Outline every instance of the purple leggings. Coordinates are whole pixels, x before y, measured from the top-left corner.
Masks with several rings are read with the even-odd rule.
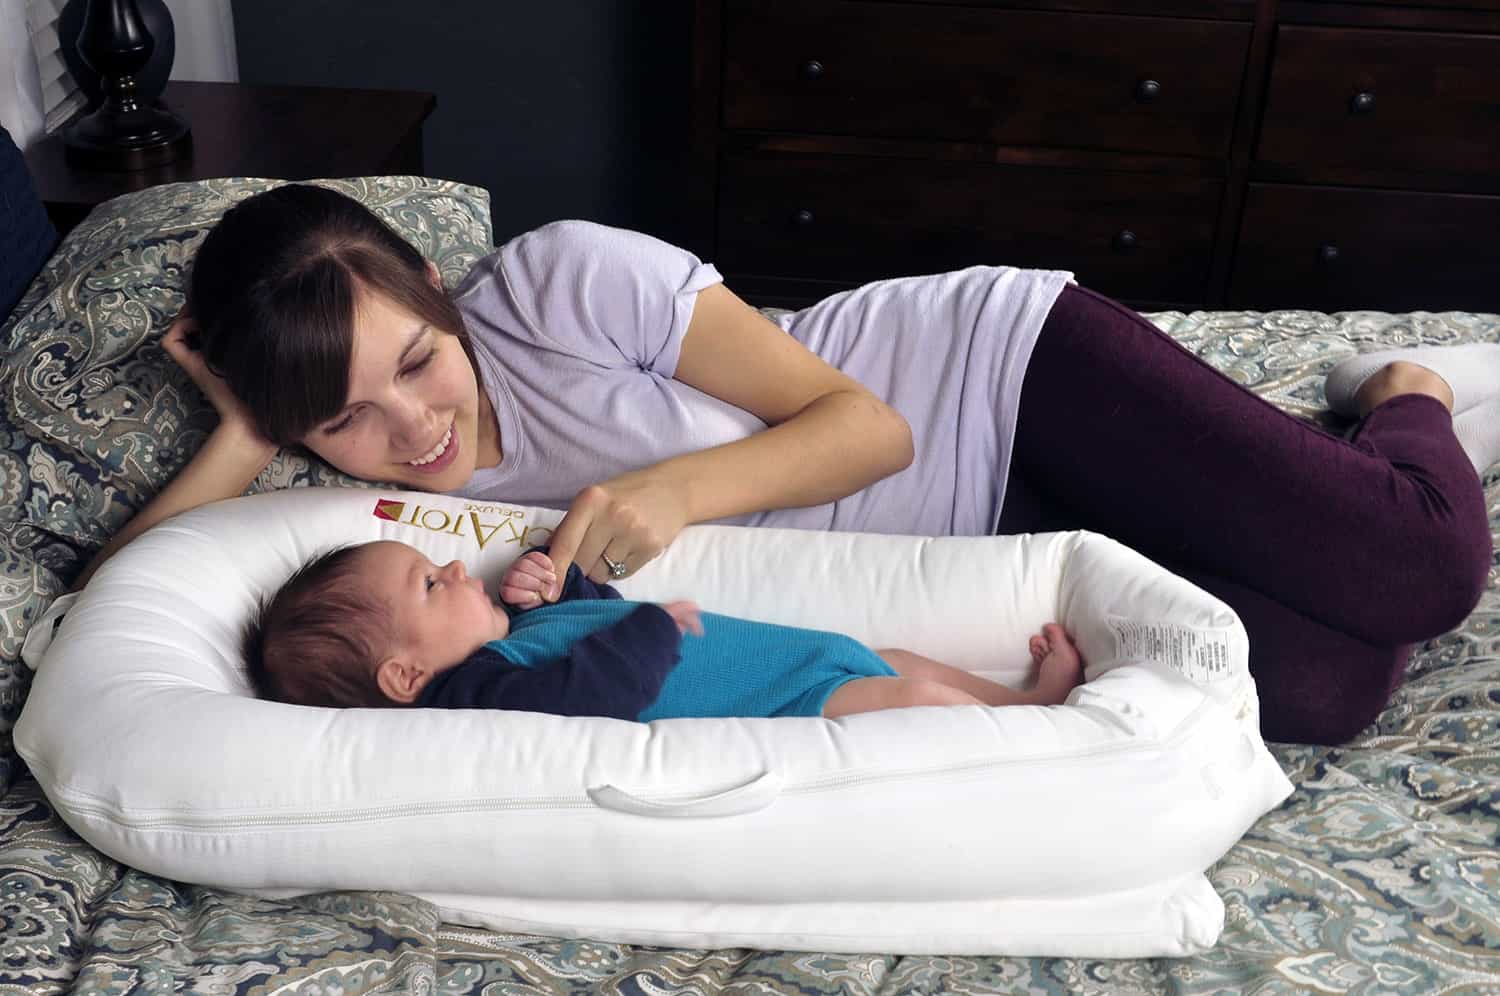
[[[1069,285],[1058,299],[1039,337],[1025,375],[1012,465],[999,531],[1009,533],[1085,528],[1112,536],[1219,597],[1235,609],[1247,627],[1266,737],[1286,741],[1339,744],[1372,722],[1402,678],[1412,644],[1445,633],[1468,616],[1485,586],[1492,553],[1485,503],[1477,475],[1453,435],[1451,414],[1436,400],[1415,394],[1393,398],[1370,413],[1348,443],[1286,414],[1194,357],[1138,314],[1100,295]]]

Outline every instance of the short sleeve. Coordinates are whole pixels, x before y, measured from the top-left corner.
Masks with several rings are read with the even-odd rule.
[[[722,280],[717,270],[690,252],[645,234],[582,221],[564,221],[550,224],[513,239],[480,264],[459,289],[459,305],[468,313],[478,312],[486,322],[504,322],[507,334],[526,339],[534,346],[554,350],[612,368],[631,366],[672,377],[698,291]]]

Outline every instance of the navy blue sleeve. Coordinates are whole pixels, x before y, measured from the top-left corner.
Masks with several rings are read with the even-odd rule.
[[[565,657],[534,668],[517,665],[485,646],[461,665],[438,676],[423,691],[415,703],[418,707],[507,709],[570,716],[603,716],[634,721],[656,699],[669,672],[678,663],[681,635],[675,622],[659,605],[642,604],[623,619],[576,642]]]
[[[608,584],[599,584],[594,582],[585,575],[576,564],[570,564],[559,598],[558,602],[580,599],[609,599],[620,600],[622,597],[618,591]]]

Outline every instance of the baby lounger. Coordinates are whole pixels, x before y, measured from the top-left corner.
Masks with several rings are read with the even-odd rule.
[[[1215,944],[1224,910],[1203,872],[1292,788],[1260,739],[1244,629],[1224,604],[1106,537],[1081,532],[1009,537],[921,538],[706,526],[688,528],[661,558],[618,586],[631,599],[694,598],[706,610],[846,632],[873,646],[901,646],[1018,685],[1028,676],[1027,638],[1049,619],[1064,622],[1090,663],[1087,681],[1063,707],[917,708],[826,719],[676,719],[649,724],[478,710],[322,710],[253,699],[237,652],[240,629],[258,598],[328,545],[385,538],[410,542],[440,564],[456,557],[492,584],[523,549],[546,541],[561,513],[425,494],[304,488],[217,503],[171,519],[114,556],[71,607],[46,651],[14,737],[18,748],[63,819],[98,850],[150,873],[275,898],[333,889],[399,890],[433,901],[448,920],[502,930],[674,946],[1103,957],[1184,956]]]

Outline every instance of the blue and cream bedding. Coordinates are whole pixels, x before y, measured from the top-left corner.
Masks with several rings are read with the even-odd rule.
[[[1406,683],[1374,725],[1343,747],[1271,746],[1297,788],[1209,873],[1229,910],[1221,944],[1203,957],[1156,961],[819,955],[734,950],[690,951],[504,935],[442,923],[428,904],[396,893],[333,893],[287,902],[264,901],[154,878],[119,865],[84,844],[59,820],[11,748],[10,733],[30,680],[17,652],[30,624],[95,548],[179,468],[214,424],[211,410],[155,343],[179,305],[183,266],[214,217],[267,181],[225,180],[156,188],[106,204],[66,239],[0,332],[0,832],[0,992],[442,993],[579,992],[1104,992],[1500,992],[1500,594],[1495,583],[1463,626],[1418,648]],[[1372,345],[1500,340],[1500,315],[1217,312],[1150,316],[1186,347],[1288,411],[1311,420],[1322,417],[1321,375],[1338,357]],[[491,243],[485,194],[463,185],[408,178],[339,181],[417,241],[452,283]],[[251,486],[253,491],[316,483],[355,483],[300,454],[284,454]],[[1491,477],[1487,490],[1500,526],[1500,480]]]

